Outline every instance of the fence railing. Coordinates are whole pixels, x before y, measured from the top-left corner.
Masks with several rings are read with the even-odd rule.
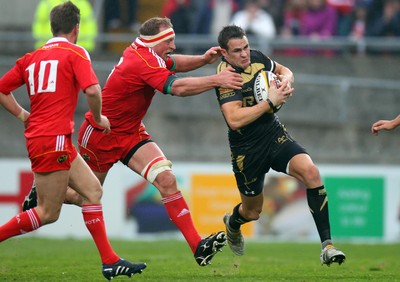
[[[252,48],[258,49],[269,52],[296,48],[300,49],[315,50],[328,49],[345,53],[363,53],[367,52],[380,53],[394,53],[400,56],[400,37],[367,37],[357,40],[350,37],[334,37],[317,40],[306,37],[297,37],[289,38],[279,37],[269,40],[261,37],[249,36],[249,40],[251,44]],[[193,53],[208,49],[211,46],[217,45],[217,39],[215,35],[177,34],[175,40],[176,44],[181,51],[189,53]],[[35,40],[30,32],[26,31],[0,31],[0,40],[3,46],[0,49],[6,49],[8,44],[22,43],[21,48],[28,47],[31,49]],[[97,46],[101,51],[103,44],[124,43],[128,44],[134,40],[137,34],[133,33],[100,33],[96,38]]]

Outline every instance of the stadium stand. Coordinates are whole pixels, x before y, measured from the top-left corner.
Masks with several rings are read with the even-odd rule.
[[[361,41],[355,41],[349,38],[333,38],[318,42],[312,42],[306,38],[278,38],[268,44],[256,38],[249,38],[252,46],[259,49],[267,48],[274,59],[291,68],[295,74],[295,94],[279,113],[279,118],[290,130],[293,136],[310,151],[317,163],[398,164],[398,150],[400,143],[399,135],[381,133],[378,138],[370,134],[370,126],[375,120],[397,116],[400,98],[398,74],[400,73],[400,38],[365,38]],[[184,99],[167,96],[159,97],[155,100],[145,121],[148,125],[155,140],[162,145],[167,155],[175,161],[226,162],[229,158],[229,150],[226,144],[226,127],[219,111],[218,104],[214,93],[211,91],[202,95]],[[32,12],[37,1],[13,0],[0,0],[1,9],[0,14],[0,75],[13,65],[18,56],[32,49],[34,41],[30,32]],[[0,109],[1,130],[0,147],[0,157],[19,158],[26,157],[22,125],[8,114],[4,109]],[[113,66],[119,59],[119,53],[100,49],[92,53],[93,65],[102,85]],[[217,43],[215,38],[205,35],[177,35],[176,42],[182,52],[199,52]],[[317,56],[286,56],[280,51],[293,47],[332,48],[336,55],[331,57]],[[124,42],[127,46],[134,38],[136,34],[108,34],[99,32],[97,39],[99,43],[116,42]],[[215,73],[215,66],[209,66],[188,75],[201,75]],[[28,102],[24,89],[20,88],[15,94],[18,100],[26,106]],[[86,109],[82,96],[82,103],[78,106],[77,129]],[[367,50],[373,50],[374,55],[369,55]],[[18,10],[15,6],[23,7]]]

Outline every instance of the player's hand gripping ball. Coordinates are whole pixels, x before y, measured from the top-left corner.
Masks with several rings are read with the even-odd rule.
[[[262,70],[257,75],[255,80],[253,89],[256,102],[259,103],[262,101],[267,101],[268,96],[270,87],[272,83],[276,83],[277,87],[279,88],[281,82],[278,78],[273,72]],[[278,105],[275,112],[280,109],[283,105]]]

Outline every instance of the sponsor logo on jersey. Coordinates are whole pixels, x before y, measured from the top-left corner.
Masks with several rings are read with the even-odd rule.
[[[286,135],[283,135],[277,139],[277,141],[280,145],[281,144],[287,141],[288,139]]]
[[[54,44],[46,45],[41,48],[44,49],[49,49],[54,47],[58,47],[60,45],[57,43]]]
[[[220,100],[225,99],[231,97],[235,95],[234,91],[233,91],[230,89],[226,89],[226,91],[222,92],[224,91],[220,91],[219,98],[220,96]]]

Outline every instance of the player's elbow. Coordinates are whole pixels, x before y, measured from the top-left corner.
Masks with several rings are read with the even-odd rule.
[[[238,121],[228,121],[228,124],[231,129],[235,131],[240,129],[243,125],[244,124],[242,124]]]
[[[174,83],[171,88],[171,94],[175,96],[184,97],[189,95],[188,89],[186,87],[177,85],[175,87]]]
[[[96,85],[92,85],[86,88],[84,92],[85,92],[86,95],[90,96],[94,96],[101,95],[101,88],[99,84],[94,84]]]

